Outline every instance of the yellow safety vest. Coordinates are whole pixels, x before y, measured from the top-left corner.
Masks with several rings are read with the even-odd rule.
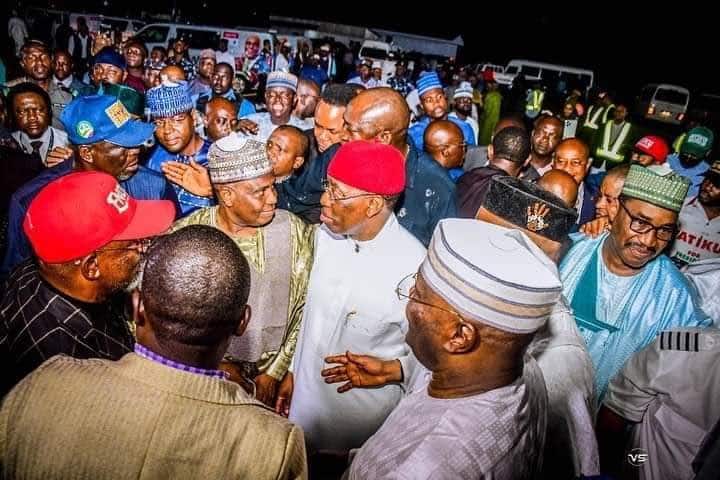
[[[673,150],[675,153],[679,153],[680,149],[680,148],[684,142],[687,136],[687,133],[683,133],[677,137],[673,144]]]
[[[624,160],[624,156],[619,154],[618,151],[626,139],[629,133],[631,125],[626,121],[612,146],[610,144],[610,138],[612,127],[611,125],[613,120],[606,122],[604,129],[602,144],[596,149],[596,156],[603,158],[613,163],[619,163]]]
[[[603,108],[593,105],[588,108],[583,124],[583,127],[588,128],[595,130],[599,129],[598,121],[600,117],[603,112]]]
[[[540,90],[532,90],[532,96],[531,101],[526,106],[526,112],[533,114],[535,113],[539,113],[541,109],[544,98],[544,92]]]
[[[611,104],[604,109],[602,119],[602,124],[605,124],[608,120],[608,118],[607,118],[610,111],[612,109],[616,108],[614,104]]]

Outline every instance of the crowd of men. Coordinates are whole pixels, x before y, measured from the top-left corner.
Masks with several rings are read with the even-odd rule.
[[[2,478],[339,478],[358,479],[581,478],[718,478],[720,474],[720,302],[720,161],[712,161],[714,134],[706,125],[694,124],[675,142],[631,124],[627,106],[601,91],[588,107],[584,92],[571,91],[563,102],[546,102],[537,85],[523,93],[522,108],[512,109],[491,75],[428,70],[409,75],[401,61],[390,79],[361,61],[348,81],[322,66],[333,50],[324,48],[298,69],[286,58],[257,73],[263,86],[257,98],[233,87],[238,62],[222,61],[224,51],[205,50],[192,62],[181,38],[168,58],[133,38],[118,47],[87,40],[72,53],[29,39],[17,48],[22,75],[3,86],[0,147],[3,222],[0,306],[0,467]]]

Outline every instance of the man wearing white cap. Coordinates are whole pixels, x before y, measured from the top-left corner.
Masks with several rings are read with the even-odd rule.
[[[376,434],[367,441],[356,455],[349,471],[349,479],[381,478],[446,479],[487,478],[510,479],[532,478],[538,474],[545,434],[547,399],[543,378],[535,360],[524,354],[536,331],[544,326],[553,307],[560,297],[562,287],[556,271],[544,253],[522,233],[471,219],[445,219],[438,224],[425,259],[418,272],[399,283],[396,294],[409,300],[406,311],[409,324],[406,340],[419,362],[429,370],[427,375],[419,376],[409,395],[404,398]]]
[[[460,120],[466,122],[473,130],[475,139],[477,142],[479,131],[479,126],[477,121],[472,117],[473,101],[473,88],[469,82],[463,81],[455,90],[453,95],[454,105],[454,111],[449,114],[448,117]]]
[[[243,118],[239,124],[240,131],[247,136],[261,142],[265,143],[276,128],[281,125],[291,125],[302,129],[304,125],[303,121],[291,115],[296,105],[296,94],[298,83],[298,78],[292,74],[280,71],[276,71],[269,74],[267,78],[265,97],[267,112],[251,114]]]
[[[263,143],[232,134],[213,143],[208,153],[208,170],[218,205],[198,210],[176,223],[173,230],[196,224],[212,226],[224,232],[233,240],[249,262],[251,281],[250,297],[254,312],[253,319],[242,337],[234,337],[228,347],[226,359],[242,370],[243,374],[256,384],[256,399],[274,407],[275,395],[279,381],[283,379],[293,355],[303,310],[312,260],[314,228],[308,225],[291,213],[276,209],[277,196],[274,187],[275,178]]]

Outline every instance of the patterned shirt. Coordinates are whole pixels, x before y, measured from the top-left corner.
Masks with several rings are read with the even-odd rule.
[[[401,77],[394,76],[387,80],[388,86],[399,93],[405,97],[415,88],[413,84],[405,77]]]
[[[209,369],[205,369],[184,364],[165,357],[154,352],[140,344],[136,343],[134,347],[134,351],[137,355],[160,364],[173,368],[187,372],[211,377],[221,379],[228,379],[228,373],[221,370]]]
[[[191,81],[195,78],[196,74],[196,65],[190,60],[184,57],[179,61],[175,61],[174,57],[170,57],[166,60],[167,65],[178,66],[184,70],[187,82]]]
[[[37,267],[33,261],[28,260],[18,266],[5,284],[5,293],[0,304],[0,361],[3,366],[2,381],[0,385],[0,395],[4,394],[25,376],[55,354],[63,354],[78,358],[99,358],[116,360],[132,350],[134,340],[128,325],[123,316],[119,302],[109,302],[98,304],[83,303],[58,291],[40,277]]]

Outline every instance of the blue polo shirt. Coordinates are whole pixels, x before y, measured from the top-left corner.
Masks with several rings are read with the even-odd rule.
[[[73,159],[71,158],[51,168],[45,170],[16,191],[10,199],[8,221],[8,243],[5,257],[0,268],[0,279],[5,279],[18,264],[32,256],[32,249],[22,227],[27,210],[31,202],[35,197],[47,184],[56,179],[73,172]],[[148,169],[147,167],[140,166],[137,172],[128,179],[119,182],[131,197],[143,200],[156,200],[161,199],[173,201],[177,209],[178,201],[175,192],[164,176]]]
[[[408,131],[408,135],[415,147],[419,150],[424,150],[424,132],[432,120],[426,115],[411,126]],[[476,145],[475,136],[471,126],[466,122],[456,117],[448,117],[448,119],[457,125],[462,130],[466,144],[470,146]]]

